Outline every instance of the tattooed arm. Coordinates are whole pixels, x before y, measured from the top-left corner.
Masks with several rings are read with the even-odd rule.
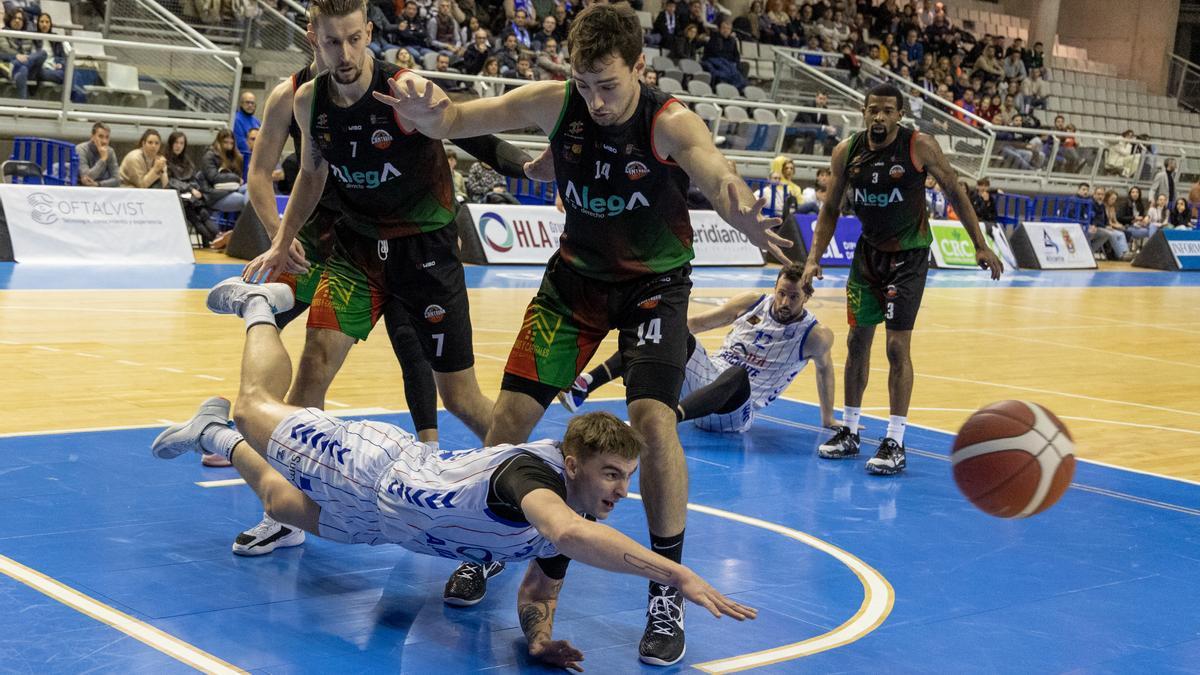
[[[756,610],[739,604],[723,596],[692,570],[652,552],[613,528],[586,520],[571,510],[559,495],[549,489],[542,488],[528,492],[521,501],[521,509],[529,522],[545,537],[551,541],[559,552],[579,562],[610,571],[634,575],[679,588],[686,598],[706,608],[715,616],[727,615],[739,620],[756,617]]]
[[[521,626],[528,642],[530,655],[554,666],[580,671],[579,662],[583,660],[583,654],[566,640],[552,641],[553,620],[559,592],[563,584],[563,579],[553,579],[547,576],[536,561],[531,561],[518,592],[518,608]]]

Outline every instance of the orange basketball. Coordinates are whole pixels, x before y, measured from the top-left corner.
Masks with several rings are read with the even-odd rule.
[[[992,404],[977,411],[963,424],[954,442],[951,458],[954,479],[965,497],[984,512],[1000,517],[1028,517],[1049,508],[1061,497],[1071,482],[1075,466],[1073,439],[1065,426],[1052,412],[1037,404],[1023,401],[1008,400]]]

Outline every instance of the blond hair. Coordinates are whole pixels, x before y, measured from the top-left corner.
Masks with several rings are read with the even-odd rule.
[[[643,446],[643,441],[640,434],[614,415],[601,411],[597,411],[574,417],[569,423],[561,445],[565,456],[574,456],[583,463],[592,457],[607,452],[612,453],[624,459],[638,459]]]

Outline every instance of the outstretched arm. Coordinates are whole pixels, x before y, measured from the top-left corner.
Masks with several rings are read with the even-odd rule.
[[[831,349],[834,338],[833,331],[824,325],[818,325],[813,330],[805,346],[805,354],[800,355],[811,359],[815,366],[815,373],[818,397],[820,406],[822,425],[827,428],[834,426],[833,404],[835,395],[835,373],[831,355]]]
[[[442,89],[429,80],[407,70],[389,81],[391,96],[374,91],[374,98],[391,106],[400,118],[413,125],[423,134],[432,138],[462,138],[497,133],[536,126],[548,135],[552,133],[565,99],[567,85],[561,82],[547,81],[520,86],[498,97],[488,97],[460,103],[452,102]]]
[[[983,268],[990,271],[992,279],[999,279],[1003,270],[1003,264],[998,257],[988,246],[980,228],[976,213],[964,188],[959,184],[957,173],[945,157],[935,139],[930,135],[918,133],[915,141],[916,159],[936,180],[951,204],[975,246],[977,263]]]
[[[715,616],[726,615],[739,620],[756,617],[756,610],[726,598],[690,569],[652,552],[613,528],[589,521],[574,513],[556,493],[549,489],[539,488],[527,493],[521,501],[521,509],[530,523],[557,548],[559,552],[577,561],[606,570],[638,576],[678,588],[687,599],[704,607]]]
[[[669,105],[660,115],[654,126],[652,142],[656,155],[676,162],[688,175],[725,221],[741,232],[762,251],[769,251],[783,264],[791,263],[781,250],[794,244],[772,230],[782,223],[781,219],[763,216],[762,211],[767,201],[765,197],[757,199],[741,177],[737,175],[714,144],[711,131],[700,117],[681,105]]]
[[[557,599],[564,580],[551,578],[544,573],[537,561],[533,559],[529,565],[525,576],[518,591],[518,610],[521,627],[527,639],[530,655],[552,665],[573,670],[582,671],[578,663],[583,660],[583,653],[574,647],[566,640],[552,641],[553,620],[557,605]]]
[[[457,138],[451,141],[470,154],[478,160],[490,166],[503,176],[520,179],[526,178],[525,165],[533,160],[527,153],[508,142],[504,141],[493,135],[484,135],[466,138]]]
[[[763,297],[761,293],[747,292],[734,297],[717,308],[689,317],[687,321],[688,329],[692,334],[696,334],[732,324],[734,320],[748,310]]]

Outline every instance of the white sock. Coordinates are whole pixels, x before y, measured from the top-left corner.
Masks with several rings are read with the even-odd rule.
[[[850,433],[858,433],[859,425],[861,414],[861,408],[857,407],[845,406],[843,416],[843,424],[850,429]]]
[[[252,295],[248,297],[242,310],[242,318],[244,319],[247,329],[255,325],[264,324],[276,325],[275,320],[275,316],[271,309],[270,304],[266,298],[260,295]]]
[[[590,387],[593,380],[593,378],[589,372],[584,372],[579,376],[585,383],[585,390]],[[606,369],[607,371],[607,366],[604,366]]]
[[[437,440],[430,441],[423,441],[422,443],[432,450],[436,451],[440,449],[440,442]]]
[[[221,456],[230,461],[235,445],[245,439],[243,435],[234,428],[213,423],[202,431],[200,438],[200,445],[204,451]]]
[[[902,416],[890,415],[889,422],[885,437],[895,440],[898,444],[903,445],[907,420],[907,416]]]

